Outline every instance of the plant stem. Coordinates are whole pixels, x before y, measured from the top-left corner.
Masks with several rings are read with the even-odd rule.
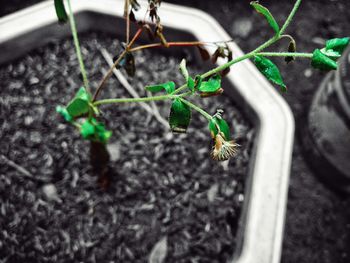
[[[111,66],[107,73],[103,78],[100,83],[93,97],[93,102],[96,101],[96,100],[100,93],[107,80],[111,77],[113,73],[113,69],[118,65],[121,60],[127,53],[128,52],[130,52],[130,48],[142,32],[143,28],[139,28],[137,32],[135,34],[133,38],[130,42],[126,48],[120,55],[114,63],[112,67]]]
[[[123,98],[105,99],[96,101],[92,104],[95,106],[107,104],[126,103],[139,102],[143,102],[158,101],[171,99],[180,98],[187,95],[186,94],[185,92],[184,94],[178,95],[172,95],[172,94],[156,96],[147,97],[133,98]]]
[[[130,4],[129,0],[125,0],[124,13],[124,14],[126,21],[126,43],[129,44],[130,34],[130,26],[129,9]]]
[[[71,4],[70,0],[67,0],[69,12],[69,18],[71,30],[73,37],[75,47],[77,56],[78,58],[80,69],[83,79],[84,86],[87,90],[89,89],[89,85],[87,75],[84,64],[81,52],[80,45],[77,32],[76,25],[73,12],[72,11]]]
[[[207,43],[202,42],[198,41],[195,41],[191,42],[166,42],[168,43],[168,47],[175,46],[193,46],[206,45]],[[165,46],[161,43],[151,43],[153,44],[148,44],[139,46],[131,49],[128,51],[133,52],[138,51],[143,49],[154,48],[163,47]]]
[[[126,55],[127,51],[125,49],[120,55],[116,61],[115,61],[113,65],[109,70],[105,76],[104,76],[99,85],[94,95],[92,101],[95,102],[100,93],[105,83],[110,77],[113,73],[113,69],[118,65],[122,58]]]
[[[182,101],[182,102],[195,110],[205,117],[207,120],[211,120],[212,118],[212,116],[201,108],[199,107],[187,100],[182,98],[179,99]]]
[[[285,22],[280,31],[279,34],[282,35],[285,31],[288,26],[292,20],[301,3],[301,0],[297,0],[295,3],[293,8]]]
[[[308,58],[312,58],[313,54],[311,53],[306,53],[288,52],[260,52],[255,54],[255,55],[264,56],[281,57],[287,57],[285,56],[292,57],[299,57]]]

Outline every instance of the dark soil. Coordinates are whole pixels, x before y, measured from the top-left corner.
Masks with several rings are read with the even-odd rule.
[[[166,237],[168,250],[166,262],[225,262],[232,257],[235,247],[235,236],[244,196],[244,186],[254,131],[252,127],[228,98],[223,96],[198,101],[210,112],[215,113],[217,107],[225,109],[225,118],[234,129],[233,134],[241,145],[238,156],[227,163],[221,164],[210,159],[211,141],[206,120],[195,113],[187,134],[174,135],[154,118],[136,104],[123,104],[104,107],[102,117],[113,134],[111,145],[113,178],[109,188],[105,191],[99,187],[89,165],[89,143],[83,140],[75,129],[64,122],[55,111],[56,104],[66,104],[81,85],[72,41],[66,40],[32,51],[22,59],[0,68],[0,117],[1,156],[0,177],[0,259],[6,262],[145,262],[156,243]],[[135,78],[128,80],[141,96],[146,96],[143,86],[172,80],[181,82],[182,78],[177,68],[181,58],[168,58],[157,53],[143,52],[136,56],[137,69]],[[92,87],[96,86],[108,67],[99,50],[105,47],[113,56],[119,48],[117,41],[106,35],[82,35],[83,51]],[[130,97],[113,76],[103,93],[103,97]],[[157,103],[160,112],[166,119],[169,109],[169,102]],[[194,66],[190,68],[194,73],[204,69]],[[186,57],[190,65],[193,59]],[[15,170],[13,162],[18,165]]]

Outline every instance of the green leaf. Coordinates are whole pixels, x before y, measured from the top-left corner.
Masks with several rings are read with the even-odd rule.
[[[104,124],[100,123],[98,123],[95,128],[97,137],[99,142],[106,143],[112,135],[112,132],[105,129],[105,128]]]
[[[186,60],[184,59],[183,58],[180,64],[179,63],[179,68],[181,73],[186,81],[188,80],[189,76],[189,75],[186,65]]]
[[[197,89],[201,86],[202,82],[202,78],[201,75],[197,75],[195,76],[194,85],[194,89],[192,90],[199,90]]]
[[[84,139],[101,142],[101,143],[105,143],[108,141],[112,134],[112,132],[106,130],[104,124],[98,122],[95,118],[90,118],[92,119],[88,119],[82,124],[80,132]]]
[[[67,108],[66,108],[68,113],[73,117],[76,117],[86,113],[89,111],[89,104],[91,100],[91,96],[86,90],[84,87],[81,87],[72,101],[68,104]]]
[[[56,106],[56,112],[60,114],[67,122],[71,122],[73,119],[73,118],[68,112],[66,108],[61,106]]]
[[[88,119],[82,124],[80,132],[84,139],[93,139],[95,134],[95,126],[93,122],[94,119],[88,120]]]
[[[282,77],[278,68],[272,61],[264,57],[260,56],[255,56],[255,58],[254,62],[257,67],[262,74],[269,80],[274,83],[280,86],[282,91],[286,93],[287,88],[283,81]]]
[[[180,71],[187,83],[187,86],[193,93],[194,89],[195,83],[192,77],[190,76],[189,75],[186,65],[186,60],[184,59],[183,58],[179,66]]]
[[[275,32],[276,33],[278,33],[280,29],[278,24],[273,16],[268,9],[260,4],[256,1],[253,1],[249,4],[252,6],[253,6],[256,11],[261,14],[266,18],[268,22]]]
[[[335,61],[328,57],[324,54],[318,49],[315,49],[314,53],[313,51],[313,56],[311,61],[311,65],[315,68],[323,70],[333,70],[337,69],[337,64]]]
[[[207,81],[202,81],[201,85],[198,88],[198,89],[200,92],[209,93],[214,93],[218,91],[221,87],[221,79],[220,75],[215,75],[212,77]]]
[[[56,14],[60,23],[66,23],[68,20],[68,16],[66,11],[65,8],[63,0],[54,0],[54,7],[55,5]]]
[[[145,89],[151,92],[159,92],[164,90],[169,94],[170,94],[175,91],[175,83],[172,81],[171,81],[164,83],[155,85],[147,86],[146,85]]]
[[[184,103],[179,99],[175,99],[172,103],[169,117],[169,121],[170,127],[173,132],[184,133],[186,132],[188,126],[189,126],[191,118],[191,111],[189,106]]]
[[[320,51],[326,56],[330,58],[335,61],[342,56],[341,55],[339,52],[338,52],[331,49],[327,50],[326,48],[322,48]]]
[[[195,82],[192,77],[189,77],[187,80],[187,87],[193,92],[194,91],[195,83]]]
[[[339,53],[341,55],[342,53],[348,45],[350,40],[349,36],[344,38],[337,38],[331,39],[326,42],[326,50],[332,50]]]
[[[209,125],[208,126],[212,137],[215,138],[215,136],[219,133],[219,129],[224,135],[225,137],[224,139],[228,141],[229,141],[231,136],[230,133],[230,129],[226,121],[220,117],[219,116],[215,116],[209,121]]]

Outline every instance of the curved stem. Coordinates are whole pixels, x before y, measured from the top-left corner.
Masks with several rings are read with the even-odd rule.
[[[84,86],[87,90],[89,89],[89,85],[86,71],[81,52],[80,45],[77,32],[76,25],[73,12],[72,11],[71,3],[70,0],[67,0],[69,12],[69,17],[70,25],[72,33],[74,43],[77,56],[79,63],[80,69],[83,79]]]
[[[143,29],[141,28],[140,27],[126,48],[120,55],[114,63],[112,67],[111,66],[107,73],[103,78],[100,83],[93,97],[93,102],[96,101],[96,100],[100,93],[107,80],[111,77],[113,73],[113,69],[118,65],[121,60],[127,53],[128,52],[130,52],[130,48],[142,32]]]
[[[211,120],[212,118],[212,116],[204,110],[187,100],[182,98],[179,99],[182,101],[182,102],[195,110],[205,117],[207,120]]]
[[[113,73],[113,69],[118,65],[121,60],[126,54],[127,53],[125,49],[114,63],[112,67],[111,67],[107,73],[103,78],[100,83],[94,95],[92,101],[95,102],[100,93],[105,83],[110,77]]]

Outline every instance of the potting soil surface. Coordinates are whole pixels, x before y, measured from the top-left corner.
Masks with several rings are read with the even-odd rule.
[[[124,104],[104,106],[100,118],[113,133],[110,141],[112,180],[108,189],[104,190],[96,183],[97,178],[91,175],[91,168],[89,164],[89,143],[83,140],[77,131],[55,112],[55,106],[67,104],[81,85],[78,62],[75,58],[73,42],[69,38],[32,51],[23,58],[0,68],[1,89],[0,94],[1,117],[0,128],[1,145],[0,190],[0,259],[7,262],[145,262],[151,254],[166,248],[166,262],[225,262],[232,256],[235,246],[238,223],[244,199],[244,183],[247,177],[248,163],[254,137],[254,130],[227,96],[193,100],[212,114],[219,108],[225,110],[223,116],[232,128],[232,134],[240,145],[239,154],[228,162],[220,163],[210,159],[212,143],[206,119],[195,112],[187,134],[172,134],[169,129],[137,104]],[[178,69],[182,57],[170,58],[154,52],[144,51],[136,54],[136,76],[128,81],[140,96],[146,96],[145,85],[162,83],[171,80],[180,84],[184,81]],[[109,67],[100,52],[105,48],[113,58],[121,49],[118,41],[106,35],[89,33],[81,36],[82,49],[90,79],[90,86],[95,88]],[[102,98],[131,97],[124,88],[113,76],[101,94]],[[153,104],[166,121],[169,112],[170,101]],[[193,64],[193,57],[187,53],[182,55],[186,56],[191,74],[199,73],[201,69]]]

